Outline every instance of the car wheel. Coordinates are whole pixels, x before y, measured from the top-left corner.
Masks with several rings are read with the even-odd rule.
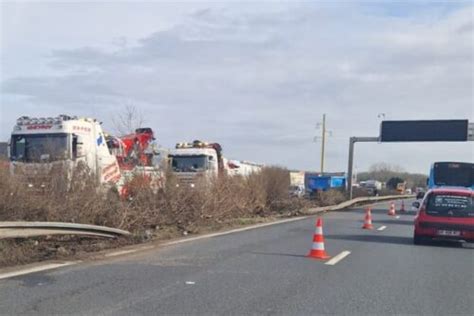
[[[419,245],[424,244],[422,243],[426,240],[423,237],[415,234],[413,238],[413,242],[415,245]]]

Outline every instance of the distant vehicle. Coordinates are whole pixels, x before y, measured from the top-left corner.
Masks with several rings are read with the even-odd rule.
[[[364,182],[363,187],[367,188],[371,188],[379,191],[381,190],[383,186],[382,182],[375,180],[368,180]]]
[[[429,189],[440,187],[465,187],[469,188],[474,189],[474,163],[460,162],[435,162],[431,167],[430,174],[427,183]]]
[[[199,179],[206,180],[227,174],[231,176],[237,175],[246,176],[254,172],[260,172],[263,166],[253,163],[234,160],[229,161],[223,156],[221,144],[217,143],[210,143],[196,140],[191,143],[185,142],[176,144],[175,149],[169,152],[169,162],[172,173],[176,176],[179,183],[189,185],[193,188]]]
[[[474,193],[472,189],[468,188],[438,188],[428,191],[421,203],[417,201],[413,202],[413,206],[418,208],[418,213],[415,219],[414,234],[414,244],[420,244],[424,241],[430,239],[441,239],[456,240],[474,242]]]
[[[397,192],[399,192],[401,194],[405,193],[406,189],[406,182],[401,182],[399,183],[398,183],[396,188]]]
[[[377,196],[382,189],[383,187],[383,183],[379,181],[375,180],[369,180],[365,181],[361,181],[359,186],[363,188],[371,195]]]
[[[156,193],[159,189],[164,187],[164,174],[162,168],[156,161],[160,155],[157,149],[153,130],[150,128],[138,128],[132,133],[118,137],[105,134],[107,146],[110,152],[116,157],[122,177],[118,183],[120,195],[127,198],[134,194],[133,189],[150,187]]]
[[[231,160],[227,160],[227,162],[225,166],[226,173],[230,176],[247,176],[253,173],[261,171],[262,165],[255,163],[247,161]]]
[[[416,199],[423,199],[424,196],[426,192],[425,188],[421,187],[416,187],[415,190],[416,195]]]
[[[305,189],[304,185],[300,184],[301,185],[291,185],[289,190],[290,192],[290,196],[292,197],[296,197],[300,198],[304,196],[305,194]]]
[[[416,193],[416,199],[423,199],[425,195],[425,192],[424,191],[420,191]]]
[[[302,185],[304,188],[304,182],[305,172],[303,171],[290,171],[290,185],[295,185],[293,186]]]

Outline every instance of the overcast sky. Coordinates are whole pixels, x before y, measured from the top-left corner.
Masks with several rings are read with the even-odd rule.
[[[328,129],[333,133],[327,140],[326,165],[329,171],[347,170],[348,140],[349,136],[378,136],[380,113],[385,113],[385,119],[468,119],[474,122],[474,16],[473,2],[385,1],[383,5],[372,2],[238,2],[217,3],[197,2],[81,2],[22,2],[0,3],[1,14],[0,140],[7,140],[18,116],[54,116],[61,113],[94,117],[102,121],[107,129],[112,130],[112,116],[126,105],[135,105],[146,116],[146,125],[155,129],[159,143],[170,148],[177,142],[198,139],[221,142],[228,158],[282,165],[294,169],[319,170],[320,144],[312,139],[321,132],[315,126],[326,112]],[[426,173],[431,162],[443,160],[474,161],[474,143],[441,143],[383,144],[371,143],[356,145],[356,170],[361,171],[378,162],[398,164],[407,170]]]

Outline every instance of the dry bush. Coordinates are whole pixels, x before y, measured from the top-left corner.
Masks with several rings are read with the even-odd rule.
[[[286,169],[275,167],[268,167],[259,172],[245,177],[239,176],[225,176],[210,180],[196,183],[195,187],[179,184],[172,174],[167,174],[164,189],[154,192],[140,181],[133,181],[129,183],[132,199],[123,201],[113,194],[104,194],[93,176],[86,171],[76,172],[68,184],[56,185],[64,178],[63,174],[50,174],[47,189],[42,192],[38,192],[28,187],[24,180],[11,176],[4,170],[0,172],[0,220],[55,221],[102,225],[128,230],[141,237],[149,230],[165,227],[175,227],[179,230],[194,232],[209,224],[226,222],[232,219],[265,216],[273,214],[294,213],[315,203],[319,205],[330,205],[339,203],[345,200],[344,194],[335,190],[319,193],[316,200],[312,202],[297,198],[290,198],[288,190],[289,186],[289,173]]]
[[[326,191],[318,192],[317,197],[316,195],[316,200],[319,206],[324,206],[335,205],[340,203],[346,200],[346,196],[345,195],[342,191],[338,190],[330,190]]]
[[[374,196],[374,194],[369,192],[366,188],[353,188],[353,198],[361,197],[365,197]],[[385,188],[380,190],[377,193],[378,196],[394,195],[401,194],[397,191],[392,189]]]
[[[239,219],[245,219],[285,213],[293,214],[306,205],[305,199],[289,198],[289,174],[287,170],[275,167],[270,167],[246,177],[236,176],[224,176],[208,181],[197,182],[195,187],[179,184],[172,174],[167,174],[164,188],[155,193],[140,181],[132,181],[129,185],[132,199],[122,200],[112,191],[104,193],[94,177],[85,170],[76,171],[69,181],[65,181],[64,171],[48,173],[42,180],[47,184],[44,189],[37,184],[31,189],[27,185],[31,179],[19,176],[10,176],[8,170],[0,169],[0,221],[54,221],[101,225],[124,229],[132,232],[134,237],[126,242],[139,242],[153,237],[157,231],[164,231],[173,234],[184,231],[196,233],[203,229],[220,227]],[[115,246],[113,241],[101,241],[99,249],[94,239],[80,238],[54,237],[50,239],[36,238],[40,245],[24,240],[0,241],[0,257],[4,256],[10,258],[0,261],[0,265],[29,262],[61,256],[61,248],[63,253],[74,253],[76,248],[90,247],[95,250]],[[326,204],[341,198],[335,193],[329,192],[322,195],[321,200]],[[33,250],[36,254],[28,256]]]
[[[81,173],[80,178],[73,177],[71,181],[67,181],[63,171],[55,170],[41,177],[41,184],[33,179],[9,175],[8,171],[2,170],[0,174],[0,220],[52,221],[58,221],[84,223],[113,226],[116,222],[115,217],[111,214],[114,204],[106,199],[99,191],[96,180],[90,175]],[[32,188],[28,184],[33,184]]]
[[[50,173],[41,179],[46,185],[43,190],[37,182],[32,189],[27,184],[32,180],[9,175],[8,171],[2,170],[0,174],[0,220],[58,221],[82,223],[111,226],[134,231],[141,231],[158,226],[174,225],[181,229],[185,229],[191,226],[198,226],[209,221],[220,222],[230,218],[260,216],[274,212],[282,212],[293,204],[288,195],[289,177],[288,171],[282,168],[271,167],[263,169],[261,173],[254,173],[247,177],[236,176],[232,177],[224,176],[208,181],[197,182],[194,188],[187,185],[178,185],[172,174],[167,175],[166,187],[156,193],[139,181],[133,181],[129,183],[132,200],[124,201],[112,194],[104,195],[94,177],[86,171],[75,172],[70,182],[64,182],[65,177],[63,172]]]
[[[371,195],[367,189],[358,187],[354,187],[353,190],[353,198],[362,197],[366,197],[371,196]]]
[[[24,264],[32,261],[33,260],[38,260],[45,257],[44,255],[39,258],[33,256],[37,253],[36,248],[37,248],[34,240],[11,239],[9,240],[0,240],[0,267],[5,266],[17,264]]]
[[[379,194],[381,196],[394,195],[398,195],[401,193],[399,192],[398,191],[394,189],[385,188],[381,190],[380,189]]]

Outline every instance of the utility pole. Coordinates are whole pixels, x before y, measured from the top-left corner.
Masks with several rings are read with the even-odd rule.
[[[320,171],[322,175],[324,172],[324,165],[325,149],[326,131],[326,114],[323,114],[322,127],[322,133],[321,140],[322,138],[321,147],[321,166]]]
[[[332,132],[327,130],[326,127],[326,114],[323,114],[322,122],[318,123],[317,123],[316,127],[317,129],[321,128],[321,136],[315,136],[313,140],[315,142],[319,142],[320,139],[321,141],[321,154],[320,171],[321,175],[324,171],[325,153],[325,147],[326,137],[328,136],[332,136]]]

